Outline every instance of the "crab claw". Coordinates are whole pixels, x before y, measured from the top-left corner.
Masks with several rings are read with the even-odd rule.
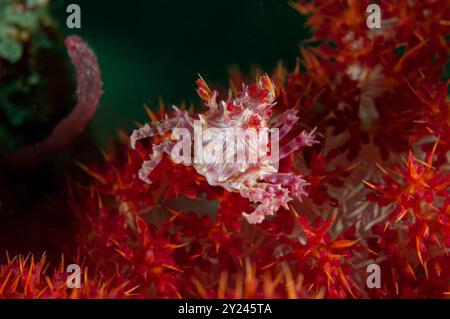
[[[154,136],[156,130],[149,125],[147,123],[145,126],[139,129],[133,131],[132,136],[131,134],[130,140],[131,148],[135,150],[136,146],[137,141],[150,137]]]

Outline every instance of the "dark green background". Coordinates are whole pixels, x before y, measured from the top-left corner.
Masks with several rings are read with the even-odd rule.
[[[52,9],[65,35],[76,34],[83,36],[97,54],[101,65],[105,92],[101,105],[93,124],[96,139],[102,143],[120,127],[130,130],[136,121],[145,121],[147,117],[143,108],[144,102],[153,107],[157,105],[158,98],[162,97],[169,104],[179,104],[184,100],[198,103],[194,83],[198,72],[211,83],[222,83],[227,86],[227,72],[230,65],[238,65],[245,73],[253,65],[259,65],[270,72],[280,59],[291,69],[299,52],[299,44],[307,35],[304,25],[305,19],[289,6],[288,0],[223,0],[219,1],[205,0],[188,1],[178,0],[131,0],[127,1],[95,0],[76,1],[52,0]],[[66,26],[66,6],[71,3],[80,4],[82,15],[82,30],[69,30]]]

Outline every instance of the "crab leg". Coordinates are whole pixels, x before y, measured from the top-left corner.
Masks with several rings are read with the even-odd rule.
[[[288,110],[276,117],[274,121],[274,125],[278,127],[282,127],[280,129],[279,138],[280,140],[286,136],[292,129],[299,119],[297,115],[297,111],[293,110]]]
[[[154,169],[161,161],[164,153],[170,154],[173,144],[171,141],[166,141],[157,145],[153,145],[153,152],[150,160],[144,162],[138,174],[139,178],[143,181],[149,184],[152,183],[149,177],[150,174]]]
[[[146,124],[141,128],[133,131],[132,136],[131,134],[130,142],[132,149],[135,149],[137,141],[157,135],[163,135],[175,127],[182,127],[186,128],[191,129],[192,126],[190,122],[189,116],[187,113],[180,110],[174,106],[175,112],[175,116],[171,118],[167,117],[161,121],[150,124]]]
[[[316,129],[314,129],[314,130],[308,133],[307,132],[303,132],[287,144],[282,147],[280,151],[280,159],[284,158],[288,156],[299,149],[304,146],[311,146],[316,143],[318,142],[314,140],[313,134],[314,135]]]
[[[288,190],[280,186],[282,185],[273,185],[265,183],[258,183],[255,187],[242,189],[240,192],[242,196],[255,203],[260,203],[258,207],[251,214],[243,213],[243,215],[250,224],[259,224],[264,221],[266,216],[271,216],[282,207],[288,209],[288,203],[291,199]]]
[[[284,187],[288,187],[293,195],[299,199],[300,199],[307,194],[304,188],[309,184],[300,176],[289,173],[275,173],[264,178],[265,181],[272,184],[278,184]]]
[[[151,127],[148,123],[145,126],[139,129],[133,131],[132,136],[131,134],[130,140],[131,148],[135,150],[136,146],[137,141],[150,137],[154,136],[157,132],[155,128]]]

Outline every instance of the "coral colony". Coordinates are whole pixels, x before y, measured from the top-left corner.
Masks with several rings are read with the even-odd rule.
[[[48,243],[47,254],[63,256],[62,261],[37,257],[32,247],[14,257],[7,253],[0,268],[0,297],[8,298],[450,298],[450,108],[445,68],[447,63],[450,4],[447,0],[425,1],[377,1],[382,12],[381,29],[368,28],[366,10],[370,1],[296,1],[293,6],[299,13],[308,17],[307,24],[312,33],[311,41],[305,41],[295,69],[290,71],[279,65],[273,73],[249,79],[235,70],[230,75],[230,91],[225,101],[220,99],[224,92],[212,91],[203,79],[197,80],[197,91],[206,108],[146,108],[150,120],[132,133],[122,132],[103,153],[103,159],[76,164],[82,170],[70,173],[68,188],[48,204],[71,221],[69,226],[57,230],[56,248]],[[70,37],[66,43],[77,70],[78,102],[72,113],[57,126],[46,141],[10,153],[11,161],[30,167],[61,150],[92,118],[101,94],[100,75],[95,57],[80,38]],[[66,284],[68,264],[79,264],[82,275],[81,288],[70,289]]]

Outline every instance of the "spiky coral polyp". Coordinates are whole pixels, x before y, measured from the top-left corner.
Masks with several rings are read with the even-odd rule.
[[[133,295],[131,290],[126,291],[126,282],[114,287],[111,280],[103,281],[98,277],[91,277],[87,268],[82,269],[83,273],[82,284],[79,289],[69,289],[67,282],[69,278],[63,258],[57,269],[50,269],[50,265],[46,260],[46,256],[42,255],[37,261],[33,255],[23,256],[19,255],[11,259],[8,255],[6,263],[0,267],[0,281],[2,284],[0,288],[0,298],[9,299],[90,299],[131,298]]]

